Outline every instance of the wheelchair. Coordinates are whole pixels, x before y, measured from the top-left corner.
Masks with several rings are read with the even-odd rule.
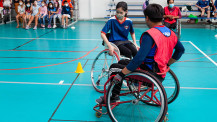
[[[121,59],[129,59],[120,54],[120,51],[116,45],[112,43],[111,44],[114,48],[113,56],[110,56],[109,54],[109,50],[107,46],[107,45],[104,44],[104,40],[102,43],[102,45],[106,48],[98,54],[94,60],[91,69],[91,78],[92,84],[96,91],[103,93],[104,89],[104,85],[107,80],[109,76],[108,77],[109,69],[110,65],[114,63],[119,63],[117,62]],[[109,33],[105,35],[107,36],[107,38],[109,37]],[[126,87],[126,82],[125,85]]]
[[[118,102],[111,102],[112,91],[116,89],[114,89],[115,82],[114,84],[111,80],[113,79],[114,75],[113,75],[108,79],[104,85],[104,103],[95,105],[93,109],[96,111],[96,117],[100,118],[103,114],[108,114],[110,118],[113,122],[136,121],[152,121],[159,122],[167,120],[167,116],[166,116],[168,108],[168,105],[166,92],[163,86],[159,80],[154,76],[148,72],[147,71],[135,70],[137,71],[131,73],[127,75],[123,78],[123,82],[125,81],[127,84],[128,90],[122,90],[122,88],[119,95],[120,97],[120,101]],[[106,106],[106,112],[104,109]],[[137,84],[139,85],[134,85]]]
[[[98,54],[94,60],[91,69],[91,78],[92,84],[94,88],[97,92],[104,93],[104,85],[109,77],[109,68],[111,64],[116,63],[125,57],[123,56],[121,56],[117,46],[116,45],[111,43],[115,48],[114,55],[112,56],[108,55],[109,51],[107,46],[105,46],[105,49]],[[167,95],[168,102],[169,104],[173,102],[178,96],[180,90],[180,86],[179,81],[177,77],[174,72],[170,69],[169,69],[166,76],[164,81],[162,83],[165,88]],[[124,90],[128,90],[127,84],[128,83],[124,81],[121,89]],[[109,85],[107,85],[106,84],[107,90]],[[104,40],[102,44],[104,47]]]

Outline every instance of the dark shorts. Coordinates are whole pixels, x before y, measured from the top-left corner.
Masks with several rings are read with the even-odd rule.
[[[205,12],[207,14],[208,9],[206,7]],[[199,8],[198,11],[202,12]]]
[[[172,29],[176,29],[176,24],[177,26],[176,22],[172,24],[165,22],[164,21],[164,25],[169,28]]]

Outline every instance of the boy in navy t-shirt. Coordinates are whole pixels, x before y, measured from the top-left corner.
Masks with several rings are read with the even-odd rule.
[[[204,17],[204,13],[208,14],[207,15],[207,19],[208,18],[207,22],[211,24],[212,22],[209,20],[210,16],[209,3],[211,1],[202,0],[198,0],[198,1],[195,6],[196,6],[201,13],[201,17]]]

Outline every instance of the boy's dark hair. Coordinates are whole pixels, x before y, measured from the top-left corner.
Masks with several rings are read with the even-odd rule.
[[[171,0],[167,0],[167,4],[169,4],[169,1]],[[174,0],[173,1],[174,3]]]
[[[121,8],[125,11],[129,10],[128,9],[128,6],[126,2],[120,1],[122,2],[118,2],[117,6],[116,4],[116,9]],[[124,16],[127,17],[127,14]]]
[[[69,2],[65,1],[64,0],[64,4]]]
[[[149,4],[145,10],[143,12],[146,18],[146,16],[148,16],[150,20],[150,21],[155,22],[162,22],[164,13],[164,10],[162,6],[158,4]]]

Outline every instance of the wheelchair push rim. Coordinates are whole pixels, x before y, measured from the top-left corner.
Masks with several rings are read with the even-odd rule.
[[[99,93],[104,93],[104,85],[106,82],[109,76],[107,75],[109,75],[108,70],[109,72],[109,68],[112,63],[116,63],[120,60],[116,52],[113,52],[113,56],[111,56],[109,55],[109,51],[110,50],[106,49],[102,51],[101,51],[94,60],[94,61],[91,68],[91,78],[92,84],[96,91],[101,92]]]
[[[148,73],[145,74],[140,72],[135,72],[126,76],[126,77],[133,76],[139,77],[143,77],[149,80],[149,84],[152,84],[152,87],[147,84],[143,84],[146,82],[144,81],[140,81],[139,80],[140,84],[137,89],[138,90],[132,89],[130,84],[134,85],[134,81],[131,81],[131,83],[129,83],[130,81],[127,82],[129,87],[129,91],[121,91],[120,96],[120,102],[111,103],[112,90],[114,89],[114,84],[111,84],[108,89],[107,93],[106,100],[107,111],[112,121],[116,121],[114,122],[121,121],[154,121],[158,122],[159,121],[163,121],[164,118],[167,112],[167,100],[166,93],[161,83],[153,76]],[[159,106],[153,106],[145,103],[149,102],[150,101],[154,101]],[[146,87],[142,86],[141,84],[146,85],[148,86]]]

